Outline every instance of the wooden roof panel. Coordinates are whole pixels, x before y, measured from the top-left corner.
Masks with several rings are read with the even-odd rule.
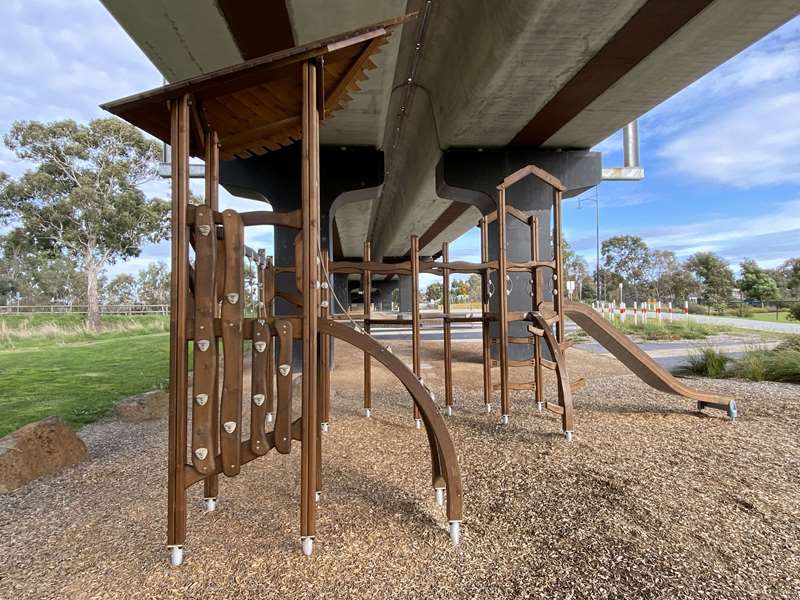
[[[202,156],[202,128],[211,127],[219,134],[221,158],[249,157],[293,143],[301,138],[302,84],[302,62],[309,60],[322,61],[325,115],[341,109],[351,100],[351,93],[359,90],[357,82],[366,80],[368,71],[377,67],[370,57],[380,50],[391,30],[416,15],[411,14],[347,33],[278,52],[223,69],[105,104],[103,108],[168,143],[170,139],[170,100],[189,94],[191,98],[197,127],[192,136],[191,153],[195,156]]]

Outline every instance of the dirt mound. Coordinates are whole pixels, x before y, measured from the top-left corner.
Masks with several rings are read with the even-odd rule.
[[[65,467],[83,462],[88,454],[86,446],[77,434],[62,418],[50,417],[43,420],[28,424],[0,440],[0,492],[7,492],[17,488],[41,476],[56,473]]]

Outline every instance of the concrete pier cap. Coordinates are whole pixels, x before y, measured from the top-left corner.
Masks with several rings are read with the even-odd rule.
[[[436,190],[440,197],[477,206],[483,215],[493,212],[497,205],[497,185],[508,175],[527,165],[534,165],[545,170],[559,179],[568,190],[563,193],[564,198],[574,197],[598,184],[602,179],[601,153],[584,150],[557,150],[521,147],[499,149],[450,149],[444,151],[436,169]],[[526,177],[506,191],[506,203],[539,219],[539,258],[549,261],[553,256],[552,225],[552,187],[534,177]],[[507,252],[509,261],[531,261],[530,229],[513,218],[507,220]],[[511,281],[511,291],[508,297],[508,311],[531,310],[530,275],[518,272],[509,274]],[[515,360],[530,358],[533,349],[523,345],[510,344],[508,357]],[[489,225],[489,260],[497,260],[497,222]],[[527,336],[527,325],[522,322],[512,322],[509,327],[509,336]],[[545,274],[545,300],[552,300],[552,279]],[[498,284],[497,273],[492,273],[494,290],[504,290],[507,286]],[[491,309],[497,311],[497,292],[491,300]],[[492,324],[492,335],[498,335],[498,324]]]

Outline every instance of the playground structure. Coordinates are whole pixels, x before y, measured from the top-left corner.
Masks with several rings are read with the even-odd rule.
[[[417,428],[425,428],[432,462],[432,483],[438,503],[445,504],[452,543],[459,543],[462,514],[462,487],[457,456],[446,425],[420,375],[420,313],[418,303],[418,277],[421,272],[440,273],[446,284],[453,273],[479,273],[483,283],[481,316],[450,314],[448,298],[444,304],[446,413],[451,415],[453,404],[451,323],[482,323],[484,403],[490,409],[493,389],[500,389],[501,423],[507,424],[511,412],[510,389],[530,390],[539,406],[560,416],[563,434],[570,441],[574,428],[573,388],[566,371],[564,318],[569,316],[594,335],[648,383],[666,391],[698,399],[701,405],[736,410],[732,400],[692,391],[646,360],[635,346],[598,317],[564,301],[561,250],[561,182],[532,164],[511,174],[497,186],[497,209],[481,219],[482,263],[450,262],[445,244],[441,262],[420,260],[418,239],[412,236],[410,260],[397,264],[372,263],[367,243],[363,262],[329,261],[328,252],[320,247],[319,122],[346,103],[372,65],[369,57],[380,49],[391,29],[405,21],[405,17],[272,54],[108,104],[103,107],[172,145],[172,245],[170,323],[170,389],[168,503],[168,544],[172,565],[181,564],[186,533],[187,488],[203,481],[205,510],[216,508],[219,476],[237,477],[242,466],[273,451],[287,455],[298,440],[301,454],[300,537],[304,554],[311,554],[316,533],[316,505],[321,492],[323,448],[321,435],[330,422],[329,358],[332,337],[353,345],[364,353],[364,412],[372,411],[370,387],[371,360],[377,360],[398,378],[411,395]],[[288,212],[218,210],[219,159],[260,154],[300,141],[301,209]],[[368,334],[370,327],[383,321],[373,318],[369,306],[371,275],[397,273],[412,277],[412,369]],[[506,190],[525,177],[537,177],[553,190],[553,257],[539,258],[539,220],[505,204]],[[269,224],[296,230],[294,267],[275,267],[265,253],[244,246],[245,227]],[[342,323],[351,316],[331,315],[331,275],[359,273],[364,287],[363,329]],[[531,227],[531,261],[509,262],[504,248],[508,216]],[[527,272],[531,279],[531,310],[509,312],[507,298],[508,272]],[[206,202],[199,206],[189,205],[189,156],[205,158]],[[293,418],[292,376],[295,340],[302,351],[302,380],[299,418]],[[244,259],[257,264],[258,298],[249,317],[246,311]],[[243,433],[244,352],[249,342],[252,364],[248,438]],[[543,368],[556,371],[559,400],[554,404],[543,400]],[[282,271],[293,271],[299,294],[276,288],[275,275]],[[533,368],[534,380],[520,386],[509,381],[509,367]],[[511,361],[507,347],[514,342],[531,346],[532,359]],[[280,297],[297,306],[301,314],[275,315],[274,301]],[[488,226],[496,222],[498,237],[497,259],[489,260]],[[509,336],[510,321],[525,321],[529,335],[517,339]],[[544,277],[552,277],[552,302],[545,301]],[[192,386],[189,394],[189,346],[193,348]],[[499,385],[493,385],[492,368],[499,369]]]

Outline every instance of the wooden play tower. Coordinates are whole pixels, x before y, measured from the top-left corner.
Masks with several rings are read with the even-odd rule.
[[[364,410],[368,417],[372,409],[370,373],[373,359],[397,376],[412,398],[417,427],[425,429],[431,457],[431,481],[438,503],[444,504],[452,543],[459,543],[463,496],[457,454],[441,414],[420,375],[421,315],[418,303],[418,276],[423,272],[442,275],[446,287],[453,273],[478,273],[482,281],[482,312],[477,316],[451,313],[446,292],[441,318],[445,334],[445,414],[451,414],[454,403],[451,342],[451,324],[477,321],[482,327],[484,403],[490,410],[494,388],[500,391],[501,424],[509,423],[512,390],[527,390],[539,407],[559,415],[564,436],[570,441],[574,429],[573,390],[566,373],[564,317],[577,310],[564,303],[561,246],[561,181],[532,165],[507,176],[497,187],[497,209],[481,219],[482,263],[450,262],[446,244],[440,261],[421,260],[418,238],[412,236],[410,260],[395,265],[371,261],[369,244],[365,245],[363,262],[331,261],[320,237],[320,122],[347,103],[374,65],[370,58],[384,45],[391,30],[405,21],[405,17],[282,51],[107,104],[103,107],[172,146],[172,200],[168,518],[167,540],[173,565],[183,562],[187,515],[187,488],[203,482],[205,510],[214,510],[219,492],[219,476],[236,477],[243,465],[274,452],[288,454],[299,448],[301,457],[300,538],[304,554],[312,554],[324,453],[321,434],[330,422],[329,351],[332,337],[353,345],[364,353]],[[289,212],[219,210],[219,160],[260,155],[296,143],[303,145],[296,171],[300,178],[300,209]],[[392,273],[412,278],[412,309],[409,319],[391,322],[412,327],[412,368],[369,335],[370,328],[384,322],[370,313],[371,276]],[[536,177],[552,189],[553,222],[552,257],[539,258],[539,222],[506,203],[506,190],[525,177]],[[245,228],[262,225],[280,226],[295,231],[295,264],[278,268],[266,254],[244,245]],[[331,314],[333,274],[360,274],[366,300],[361,318]],[[531,261],[509,262],[505,248],[507,218],[518,219],[531,229]],[[531,310],[508,311],[507,294],[510,271],[530,274]],[[189,204],[189,158],[194,156],[205,160],[205,202],[199,206]],[[558,384],[557,402],[548,402],[543,395],[543,368],[555,371]],[[276,288],[276,273],[292,271],[300,294]],[[508,358],[509,343],[529,344],[532,358],[515,361]],[[257,294],[249,301],[244,261],[255,264]],[[531,368],[533,380],[522,384],[510,383],[509,368]],[[496,221],[498,237],[497,259],[489,260],[488,227]],[[295,305],[300,313],[276,316],[273,304],[278,297]],[[302,364],[301,398],[293,399],[293,364]],[[525,321],[528,335],[516,339],[508,335],[511,321]],[[728,400],[697,393],[704,406],[729,407]],[[545,277],[552,278],[552,302],[544,300]],[[246,393],[245,353],[249,353],[252,366]],[[691,396],[692,390],[671,388],[666,390]],[[593,317],[576,312],[589,328]],[[630,367],[645,360],[631,353]],[[493,385],[493,369],[499,370],[499,385]],[[626,343],[614,337],[615,343],[632,353]],[[303,355],[295,362],[294,348]]]

